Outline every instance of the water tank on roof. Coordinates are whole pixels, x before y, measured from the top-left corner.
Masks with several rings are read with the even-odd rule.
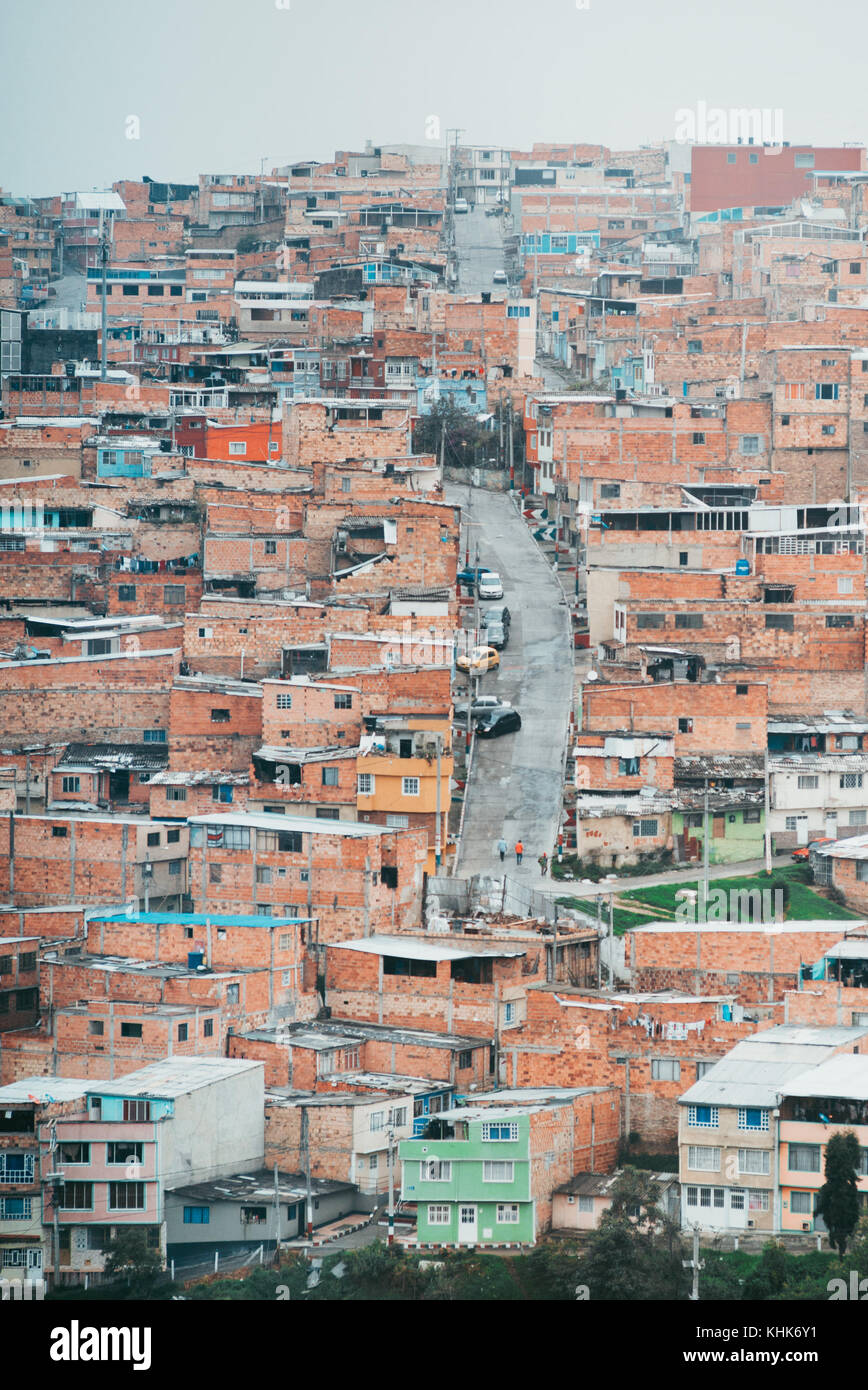
[[[736,561],[735,571],[736,575],[742,576],[746,576],[750,574],[750,568],[748,560],[743,558]]]

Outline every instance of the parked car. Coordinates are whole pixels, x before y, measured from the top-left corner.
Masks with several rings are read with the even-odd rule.
[[[497,737],[501,735],[518,730],[523,726],[519,712],[512,708],[500,710],[493,710],[479,719],[476,726],[476,731],[479,737]]]
[[[480,621],[480,625],[483,629],[487,629],[490,623],[501,623],[508,633],[511,625],[510,611],[505,604],[491,606],[483,612]]]
[[[472,591],[478,579],[485,575],[495,573],[488,568],[479,566],[481,567],[466,567],[458,572],[456,576],[457,582],[465,585]]]
[[[476,646],[468,653],[464,653],[456,658],[456,667],[460,670],[480,674],[486,671],[499,667],[500,661],[498,652],[492,646]]]
[[[508,634],[507,630],[502,623],[489,623],[485,628],[487,642],[497,650],[501,650],[507,645],[508,639]]]
[[[511,707],[510,702],[505,700],[501,700],[497,697],[481,695],[469,705],[465,702],[454,705],[453,719],[455,723],[466,724],[469,710],[472,723],[488,712]]]
[[[813,846],[834,843],[833,837],[819,837],[811,842],[811,844],[797,848],[791,855],[792,860],[798,862],[805,862],[809,860],[810,850]]]
[[[493,277],[493,284],[508,284],[508,277],[505,270],[500,269],[494,272]]]
[[[489,571],[479,576],[478,584],[479,599],[484,600],[503,598],[503,588],[501,578],[496,572]]]
[[[464,198],[458,198],[454,200],[453,209],[455,213],[469,213],[470,209],[469,203]]]

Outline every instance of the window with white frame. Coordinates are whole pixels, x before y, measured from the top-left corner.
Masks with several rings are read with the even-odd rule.
[[[686,1188],[686,1205],[689,1207],[694,1207],[698,1206],[698,1187],[688,1185]]]
[[[814,790],[819,788],[819,777],[816,775],[798,775],[798,790]]]
[[[489,1182],[508,1183],[514,1181],[514,1163],[510,1161],[495,1161],[485,1160],[483,1164],[483,1182]]]
[[[517,1224],[519,1221],[519,1208],[518,1204],[498,1204],[496,1220],[498,1224]]]
[[[578,1210],[584,1213],[592,1213],[594,1208],[594,1201],[592,1196],[583,1194],[578,1196],[577,1200]]]
[[[371,1113],[369,1127],[372,1132],[380,1131],[384,1128],[385,1120],[384,1112],[379,1111]]]
[[[770,1155],[768,1150],[760,1150],[739,1148],[738,1153],[738,1168],[740,1174],[768,1175],[770,1171]]]
[[[509,1024],[515,1021],[516,1017],[516,1005],[514,1001],[507,1001],[504,1005],[504,1023]]]
[[[230,456],[234,455],[238,456],[246,454],[247,445],[245,441],[229,441],[228,450]]]
[[[12,1197],[0,1199],[0,1219],[9,1220],[21,1220],[31,1218],[32,1210],[32,1199],[28,1197]]]
[[[765,1131],[769,1129],[768,1111],[760,1108],[740,1108],[738,1112],[738,1130],[761,1130]]]
[[[402,794],[405,796],[418,796],[420,793],[420,779],[416,777],[402,777]]]
[[[428,1224],[432,1226],[447,1226],[451,1224],[451,1209],[449,1205],[445,1204],[428,1204]]]
[[[753,1211],[767,1212],[770,1208],[770,1194],[768,1190],[748,1189],[748,1210]]]
[[[286,710],[292,708],[292,692],[278,692],[276,698],[276,708]]]
[[[375,789],[375,778],[374,774],[368,773],[359,773],[357,776],[357,794],[367,796],[373,794]]]
[[[502,1122],[500,1123],[483,1123],[482,1128],[482,1141],[517,1141],[519,1134],[519,1127],[517,1122]]]
[[[34,1167],[34,1154],[0,1152],[0,1183],[9,1184],[21,1184],[33,1181]]]
[[[744,1210],[745,1204],[745,1191],[737,1189],[730,1189],[730,1206],[732,1210]]]
[[[409,824],[409,817],[404,813],[388,813],[386,819],[386,824],[387,828],[407,828]]]
[[[709,1146],[688,1146],[688,1167],[695,1171],[708,1171],[717,1172],[720,1168],[721,1148]]]
[[[446,1182],[451,1181],[452,1162],[443,1160],[431,1159],[421,1161],[421,1180],[431,1182]]]
[[[689,1127],[719,1128],[719,1116],[718,1107],[705,1105],[693,1105],[688,1107],[688,1123]]]

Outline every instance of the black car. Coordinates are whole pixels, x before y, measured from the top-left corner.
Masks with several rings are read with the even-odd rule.
[[[486,642],[497,650],[501,650],[507,645],[509,633],[507,628],[502,623],[489,622],[485,627]]]
[[[506,605],[501,602],[487,608],[481,617],[480,624],[481,628],[487,628],[490,623],[500,623],[504,628],[508,636],[511,620],[510,611]]]
[[[501,710],[494,710],[484,716],[477,722],[476,731],[479,737],[497,737],[520,729],[522,725],[521,717],[515,709],[510,708]]]

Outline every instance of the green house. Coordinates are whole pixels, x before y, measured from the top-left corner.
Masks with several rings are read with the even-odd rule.
[[[710,864],[733,863],[762,857],[764,852],[765,818],[761,797],[750,798],[750,804],[745,804],[745,798],[727,798],[725,793],[710,797],[708,823]],[[672,834],[678,845],[680,858],[702,860],[704,836],[706,832],[704,811],[701,799],[697,797],[698,809],[672,809]]]
[[[527,1110],[512,1106],[444,1111],[428,1129],[443,1136],[402,1141],[398,1150],[403,1165],[402,1200],[417,1203],[418,1240],[420,1244],[478,1245],[485,1244],[533,1244],[536,1235],[535,1206],[531,1193],[530,1116]]]
[[[550,1223],[552,1190],[592,1156],[578,1142],[578,1110],[597,1101],[600,1114],[616,1107],[606,1087],[522,1089],[492,1093],[491,1102],[456,1107],[434,1116],[421,1136],[400,1142],[398,1151],[402,1166],[402,1202],[416,1204],[418,1245],[470,1246],[534,1244],[540,1229]]]

